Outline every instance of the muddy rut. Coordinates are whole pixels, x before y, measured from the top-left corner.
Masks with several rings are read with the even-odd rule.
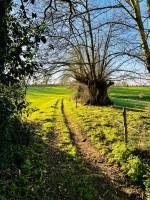
[[[144,199],[137,189],[133,185],[133,187],[124,179],[119,170],[115,168],[111,165],[106,162],[100,154],[99,150],[87,139],[85,134],[84,133],[77,124],[70,120],[69,114],[67,113],[65,109],[63,99],[62,101],[61,110],[63,114],[64,118],[64,122],[68,128],[70,136],[72,142],[76,147],[79,155],[83,161],[90,170],[89,176],[90,176],[94,177],[96,184],[97,189],[99,192],[99,200],[127,200],[125,199],[134,200],[139,200]]]

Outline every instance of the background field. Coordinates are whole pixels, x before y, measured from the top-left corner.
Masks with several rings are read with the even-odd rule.
[[[50,117],[50,110],[57,101],[61,101],[63,99],[67,100],[66,108],[69,108],[74,111],[78,115],[79,119],[81,114],[81,121],[84,121],[83,118],[85,118],[86,125],[84,124],[85,127],[92,123],[92,124],[98,122],[98,120],[101,124],[103,120],[110,125],[113,118],[116,124],[112,124],[112,127],[116,128],[119,122],[119,131],[121,136],[121,140],[124,140],[124,137],[122,123],[122,110],[111,107],[103,107],[83,106],[79,104],[77,111],[75,108],[75,102],[72,101],[70,97],[72,97],[75,92],[75,90],[63,87],[64,86],[58,86],[50,87],[29,87],[28,92],[27,98],[29,102],[32,102],[32,107],[38,110],[32,113],[29,119],[39,121]],[[109,93],[112,100],[115,106],[130,107],[128,108],[140,109],[144,110],[149,105],[150,101],[150,87],[112,87]],[[127,117],[129,133],[128,138],[130,144],[138,147],[145,148],[149,147],[149,124],[147,121],[149,118],[149,113],[147,112],[145,113],[133,111],[127,111]],[[110,126],[108,132],[112,132],[111,127]]]
[[[150,87],[144,87],[140,86],[142,87],[111,87],[109,91],[109,94],[115,106],[127,107],[132,108],[145,110],[150,104]],[[37,102],[37,98],[36,100],[36,104],[41,103],[40,101],[44,101],[43,100],[44,98],[46,102],[47,100],[47,98],[60,96],[72,95],[75,91],[61,86],[53,87],[39,87],[33,86],[35,87],[29,87],[28,90],[28,98],[32,98],[33,102],[34,100],[34,99],[39,97],[42,95],[43,98]]]
[[[149,157],[150,141],[149,137],[150,131],[150,117],[149,112],[141,112],[135,110],[127,109],[127,131],[128,129],[127,144],[125,141],[125,137],[123,121],[122,109],[118,109],[111,106],[98,107],[96,106],[85,106],[79,103],[76,108],[76,102],[71,98],[74,94],[75,90],[60,86],[55,87],[29,87],[27,94],[28,101],[32,103],[31,108],[37,108],[29,115],[28,120],[32,121],[41,127],[36,134],[40,136],[44,142],[56,149],[65,159],[59,163],[57,171],[59,172],[57,178],[65,177],[62,181],[63,188],[69,187],[68,186],[68,181],[73,183],[72,186],[67,189],[70,200],[71,196],[75,196],[79,185],[83,185],[79,195],[79,199],[86,199],[88,200],[99,199],[93,195],[98,194],[95,189],[93,191],[93,181],[95,181],[95,176],[93,180],[94,171],[91,171],[92,177],[91,175],[86,178],[87,166],[85,162],[95,167],[95,163],[99,163],[97,166],[101,167],[104,161],[104,168],[106,168],[107,162],[120,167],[122,172],[134,183],[142,185],[145,184],[148,188],[149,181],[145,182],[145,177],[148,177],[149,161]],[[115,104],[113,105],[144,109],[149,103],[150,87],[114,87],[108,92]],[[53,158],[49,158],[51,164],[54,157],[58,157],[55,154]],[[51,171],[49,180],[53,179]],[[82,171],[83,177],[78,173]],[[107,170],[110,170],[112,175],[113,168]],[[112,195],[112,190],[107,194]],[[97,182],[104,182],[105,179]],[[68,166],[68,160],[70,160],[69,167]],[[52,168],[56,169],[55,164]],[[85,192],[88,196],[85,198]],[[96,161],[94,159],[97,154]],[[63,189],[63,193],[67,190]],[[108,199],[112,199],[110,195]],[[100,162],[98,160],[102,158]],[[57,185],[57,181],[54,183]],[[112,186],[111,189],[114,190]]]
[[[112,87],[109,91],[109,92],[111,98],[114,103],[114,105],[121,106],[132,107],[130,108],[145,109],[150,103],[150,87],[144,87],[140,86],[142,87]]]
[[[31,116],[30,117],[31,120],[36,120],[38,121],[46,117],[47,114],[47,117],[50,117],[50,109],[54,102],[56,102],[58,98],[59,99],[64,98],[64,97],[72,95],[74,91],[60,86],[56,86],[58,87],[29,87],[27,91],[27,100],[32,103],[31,106],[34,110],[38,109],[37,112],[33,112]]]

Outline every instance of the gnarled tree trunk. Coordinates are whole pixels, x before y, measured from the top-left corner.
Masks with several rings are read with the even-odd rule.
[[[86,104],[91,105],[98,105],[102,106],[111,105],[112,103],[108,95],[108,88],[114,83],[110,82],[109,83],[103,82],[90,82],[88,86],[89,94],[89,98],[87,102],[86,103]]]

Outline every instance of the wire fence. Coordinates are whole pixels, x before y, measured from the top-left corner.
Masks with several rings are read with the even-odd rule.
[[[139,149],[148,150],[150,151],[150,110],[146,107],[143,109],[137,108],[136,106],[132,107],[126,107],[115,105],[114,105],[111,107],[118,109],[120,109],[119,113],[123,112],[122,113],[122,117],[120,118],[118,122],[123,129],[122,130],[120,133],[121,135],[122,141],[124,141],[127,146],[131,146],[135,147]],[[76,97],[75,102],[75,107],[78,108],[78,100]]]
[[[123,110],[122,115],[124,131],[124,142],[128,145],[134,146],[141,149],[141,148],[144,149],[150,150],[150,113],[147,111],[139,109],[137,110],[136,111],[138,111],[138,114],[135,114],[134,109],[124,107]]]

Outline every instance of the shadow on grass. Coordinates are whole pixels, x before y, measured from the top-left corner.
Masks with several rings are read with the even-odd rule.
[[[120,95],[121,96],[117,95],[110,95],[111,97],[121,99],[133,100],[142,101],[150,101],[150,96],[145,96],[141,97],[137,96],[133,96],[127,95],[128,96]]]
[[[48,149],[48,167],[49,165],[47,184],[49,191],[49,195],[50,199],[57,200],[67,199],[70,200],[121,200],[132,199],[136,200],[140,199],[136,194],[132,194],[130,197],[124,192],[119,190],[116,185],[107,175],[102,172],[97,171],[97,168],[82,158],[71,156],[57,148],[53,146],[55,136],[50,138],[51,141],[47,147]]]
[[[48,133],[43,133],[47,135],[47,141],[43,140],[42,135],[34,133],[38,133],[37,128],[40,132],[40,124],[35,124],[30,124],[30,128],[34,134],[33,138],[28,147],[26,147],[26,153],[27,155],[25,164],[21,165],[20,169],[15,166],[12,170],[6,170],[7,173],[0,173],[0,199],[19,200],[84,200],[119,200],[134,199],[138,200],[138,198],[134,196],[130,197],[124,192],[119,190],[109,177],[101,172],[97,172],[96,168],[85,160],[78,157],[72,156],[64,152],[55,145],[57,140],[56,135],[51,129]]]

